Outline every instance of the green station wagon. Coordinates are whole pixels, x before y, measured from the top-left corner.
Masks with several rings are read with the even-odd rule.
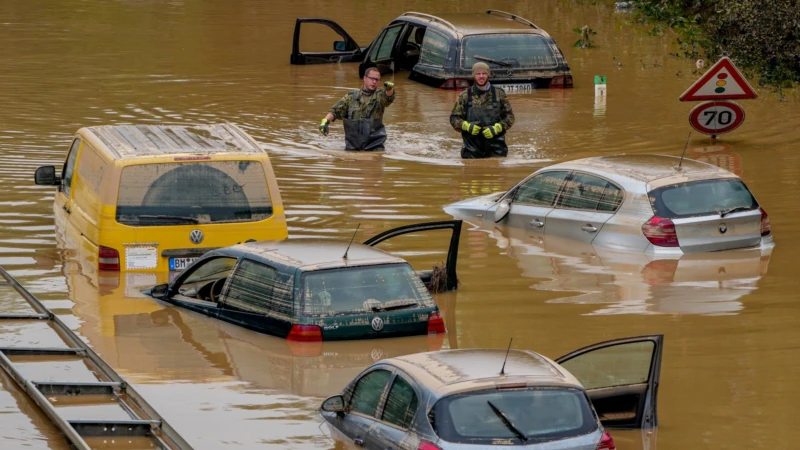
[[[151,297],[260,332],[297,341],[320,341],[393,337],[445,333],[445,324],[428,288],[455,289],[458,280],[455,271],[461,220],[408,225],[383,232],[362,244],[315,239],[249,242],[211,251],[195,261],[169,284],[158,285],[146,292]],[[372,246],[395,236],[422,231],[452,229],[446,265],[442,270],[415,272],[407,261]]]

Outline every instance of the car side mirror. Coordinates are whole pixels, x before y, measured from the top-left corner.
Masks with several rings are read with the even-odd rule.
[[[34,177],[36,185],[59,185],[61,182],[60,178],[56,176],[55,166],[42,166],[36,169]]]
[[[344,403],[344,399],[342,395],[337,394],[330,397],[323,401],[321,408],[322,411],[330,412],[343,413],[345,409]]]
[[[153,287],[150,292],[150,295],[155,298],[162,299],[166,299],[168,294],[169,289],[168,288],[168,284],[161,284]]]
[[[511,198],[507,198],[498,203],[494,216],[494,222],[497,223],[504,219],[510,210]]]
[[[334,41],[333,46],[334,51],[337,51],[342,52],[347,50],[347,46],[345,41]]]

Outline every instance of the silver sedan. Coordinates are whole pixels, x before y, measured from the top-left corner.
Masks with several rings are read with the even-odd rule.
[[[663,343],[663,335],[653,335],[607,341],[577,350],[554,361],[533,351],[498,349],[467,349],[422,353],[382,360],[367,368],[345,387],[342,393],[330,397],[321,404],[321,414],[339,441],[370,449],[443,450],[481,448],[485,447],[570,450],[615,449],[614,440],[604,427],[647,428],[657,426],[657,398]]]
[[[526,229],[533,235],[560,236],[595,245],[617,249],[667,255],[770,246],[774,245],[768,216],[739,177],[721,168],[702,162],[661,155],[614,155],[580,159],[548,166],[535,172],[507,191],[453,203],[444,208],[447,213],[474,223],[497,223]]]

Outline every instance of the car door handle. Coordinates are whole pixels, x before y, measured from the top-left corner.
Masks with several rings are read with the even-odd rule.
[[[361,438],[355,438],[354,441],[355,444],[359,446],[364,446],[364,440]]]
[[[586,225],[581,227],[581,228],[583,231],[593,233],[598,231],[598,229],[590,224],[588,224]]]
[[[67,214],[70,214],[70,209],[68,209],[66,205],[63,205],[62,208]]]
[[[535,219],[530,222],[530,225],[540,228],[544,226],[545,224],[544,222],[538,219]]]

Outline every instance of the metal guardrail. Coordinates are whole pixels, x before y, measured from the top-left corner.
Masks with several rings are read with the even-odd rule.
[[[52,348],[34,347],[0,347],[0,366],[37,405],[60,430],[74,447],[80,450],[92,450],[84,438],[110,438],[133,437],[150,439],[155,447],[164,450],[188,450],[193,449],[144,399],[135,389],[126,382],[98,355],[68,327],[4,269],[0,266],[0,286],[11,286],[34,308],[35,313],[0,313],[0,327],[4,321],[48,321],[57,334],[64,342],[65,346]],[[26,363],[40,358],[44,361],[51,357],[66,355],[81,357],[98,378],[97,382],[39,381],[25,377],[12,360],[15,356],[28,356]],[[47,396],[83,396],[88,395],[106,395],[111,397],[130,418],[126,420],[108,420],[100,418],[75,419],[63,417]]]

